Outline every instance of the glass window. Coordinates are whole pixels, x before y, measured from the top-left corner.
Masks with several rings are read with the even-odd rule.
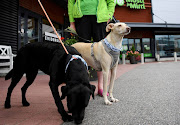
[[[123,45],[123,49],[124,51],[131,50],[133,44],[135,46],[135,50],[141,52],[139,53],[143,52],[140,50],[144,49],[143,54],[144,52],[144,57],[153,57],[153,51],[151,47],[151,38],[145,38],[139,39],[141,38],[137,39],[130,39],[124,38],[123,40],[122,47]]]
[[[58,42],[59,42],[59,40],[54,31],[47,19],[43,19],[42,29],[42,33],[44,37],[45,35],[45,40],[49,41]],[[53,25],[58,33],[58,34],[61,38],[63,31],[62,26],[58,25],[60,24],[54,23],[53,24]]]
[[[126,38],[124,38],[122,44],[123,51],[127,51],[128,49],[128,39]]]
[[[135,39],[135,49],[139,52],[141,52],[141,48],[140,39]]]
[[[174,38],[173,39],[174,43],[174,48],[177,53],[177,56],[180,56],[180,35],[170,35],[170,39]]]
[[[21,14],[21,19],[20,32],[20,40],[21,48],[24,44],[25,46],[25,41],[24,37],[25,33],[25,23],[24,14]]]
[[[133,44],[134,46],[134,39],[130,39],[128,40],[129,42],[129,50],[131,50],[132,46]]]
[[[178,56],[180,55],[180,35],[156,35],[155,37],[157,45],[157,50],[160,55],[161,56],[170,57],[174,56],[174,51],[176,51]]]
[[[150,38],[142,38],[143,47],[144,51],[144,57],[152,57],[152,54],[150,44]]]
[[[38,19],[33,17],[28,17],[27,24],[27,31],[28,43],[34,42],[38,42]]]

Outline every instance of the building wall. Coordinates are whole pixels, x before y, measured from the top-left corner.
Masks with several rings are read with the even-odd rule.
[[[18,33],[18,7],[19,1],[17,0],[1,0],[0,9],[0,45],[6,45],[11,46],[14,54],[16,54],[17,49]]]
[[[134,29],[136,30],[132,29],[130,35],[129,33],[126,37],[125,35],[125,38],[153,38],[154,37],[154,33],[152,31],[144,30],[138,30]]]
[[[151,0],[145,0],[145,5],[146,9],[132,9],[128,7],[127,8],[127,3],[126,3],[122,6],[116,5],[115,12],[114,16],[116,16],[114,17],[122,22],[140,22],[151,23],[152,21],[151,5]]]
[[[55,2],[56,1],[50,0],[41,0],[41,2],[43,5],[51,20],[55,21],[61,24],[64,24],[64,17],[65,9],[61,8],[60,5]],[[37,0],[19,0],[19,6],[23,7],[34,12],[39,14],[45,16]]]
[[[156,23],[165,23],[164,21],[168,22],[166,23],[171,23],[180,24],[180,16],[178,16],[180,11],[180,0],[152,0],[152,10],[155,15],[153,17],[153,22]]]

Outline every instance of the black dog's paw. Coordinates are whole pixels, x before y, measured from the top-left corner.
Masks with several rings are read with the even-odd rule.
[[[7,109],[11,108],[11,105],[10,104],[5,102],[4,107]]]
[[[30,106],[30,103],[26,101],[22,102],[23,106]]]
[[[62,119],[64,122],[68,122],[73,121],[73,119],[71,115],[67,115],[66,117],[62,117]]]

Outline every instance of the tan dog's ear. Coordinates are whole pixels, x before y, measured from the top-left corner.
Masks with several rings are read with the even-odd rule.
[[[115,24],[111,23],[107,25],[106,28],[106,32],[110,32],[110,29],[111,31],[114,27],[114,25]]]

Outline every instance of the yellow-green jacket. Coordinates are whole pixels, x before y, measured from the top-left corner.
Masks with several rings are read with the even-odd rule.
[[[115,10],[115,4],[114,0],[98,0],[98,4],[96,16],[97,16],[97,22],[99,23],[103,22],[107,22],[110,18],[111,20]],[[68,0],[68,7],[69,21],[71,22],[75,22],[74,18],[81,18],[83,15],[81,11],[80,4],[81,0]]]

